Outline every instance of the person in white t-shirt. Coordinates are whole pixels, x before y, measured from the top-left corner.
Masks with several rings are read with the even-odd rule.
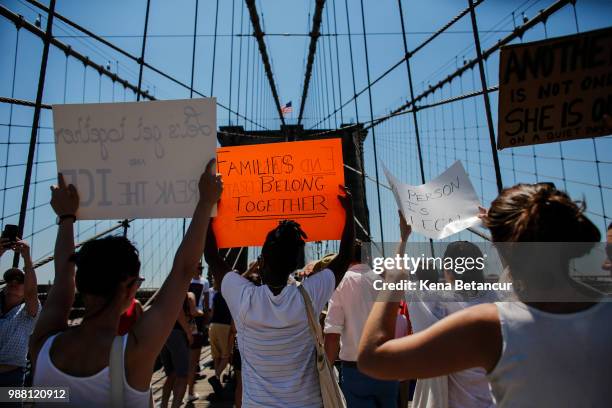
[[[214,234],[210,227],[204,256],[215,276],[221,283],[221,291],[227,303],[235,323],[239,349],[242,361],[243,407],[291,407],[320,408],[322,404],[319,382],[315,364],[315,346],[308,324],[305,305],[294,280],[288,283],[288,277],[299,267],[299,261],[303,257],[305,233],[296,222],[285,220],[267,234],[258,263],[263,285],[257,286],[231,269],[219,255]],[[310,276],[302,283],[310,296],[316,315],[319,315],[345,273],[352,258],[354,231],[352,201],[349,192],[345,190],[346,194],[338,197],[346,213],[346,218],[339,253],[326,269]]]
[[[399,388],[399,381],[384,381],[367,376],[359,371],[356,364],[359,342],[366,321],[377,296],[377,292],[373,286],[373,282],[379,276],[373,273],[369,265],[362,262],[362,246],[360,241],[355,242],[353,260],[344,278],[330,299],[324,329],[326,354],[332,365],[339,356],[341,364],[341,387],[349,407],[367,407],[374,406],[382,408],[396,408]]]

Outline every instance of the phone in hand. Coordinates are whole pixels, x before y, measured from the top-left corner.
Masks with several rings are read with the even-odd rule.
[[[4,247],[8,247],[14,244],[17,240],[18,230],[18,226],[16,225],[10,224],[6,224],[2,233],[1,238],[7,239],[8,241],[4,246]]]

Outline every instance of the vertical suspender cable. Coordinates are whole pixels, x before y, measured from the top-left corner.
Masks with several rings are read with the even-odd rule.
[[[470,11],[473,32],[475,45],[476,50],[481,81],[482,91],[485,107],[491,147],[494,167],[498,192],[501,192],[503,187],[500,166],[496,146],[490,102],[485,74],[481,48],[475,11],[473,0],[468,0]]]
[[[414,93],[413,84],[410,65],[410,58],[408,49],[406,36],[405,25],[401,0],[398,0],[403,42],[404,47],[404,51],[407,57],[406,60],[406,66],[408,77],[409,89],[410,95],[410,99],[413,100],[414,98]],[[416,109],[412,109],[412,113],[415,131],[415,135],[420,168],[421,181],[424,185],[425,181],[425,176],[424,172],[421,145],[420,136],[417,117],[417,113]]]
[[[240,23],[240,30],[239,51],[238,74],[238,78],[237,82],[238,82],[236,110],[235,109],[236,115],[235,120],[237,126],[239,120],[238,116],[238,112],[240,108],[240,102],[241,84],[242,62],[242,51],[243,33],[244,7],[244,3],[242,3]]]
[[[248,117],[251,118],[253,117],[253,98],[256,80],[255,75],[256,77],[256,66],[255,62],[256,58],[255,55],[256,53],[255,48],[255,44],[253,44],[253,51],[252,55],[253,59],[250,65],[251,69],[251,81],[248,85],[248,89],[250,94],[250,103],[249,107],[250,111],[250,114],[248,114]],[[245,115],[246,117],[246,113],[245,111]]]
[[[334,114],[335,128],[339,127],[337,121],[336,100],[336,91],[334,77],[332,54],[331,48],[332,48],[331,42],[331,38],[327,35],[328,41],[327,45],[328,49],[329,65],[331,81],[332,99],[333,104],[331,109],[334,109]],[[329,8],[324,9],[325,16],[328,32],[331,32],[331,27],[329,23]]]
[[[192,56],[191,67],[190,90],[190,98],[194,97],[193,96],[194,90],[194,84],[195,62],[196,47],[197,35],[198,13],[199,9],[199,0],[195,0],[195,5],[194,28],[193,33]]]
[[[145,16],[145,22],[144,29],[142,46],[141,51],[141,55],[138,61],[139,65],[139,71],[138,88],[136,98],[137,101],[140,101],[142,84],[143,80],[144,57],[145,57],[146,44],[148,28],[149,17],[150,5],[150,0],[147,0]]]
[[[219,0],[217,0],[216,3],[215,19],[214,34],[213,46],[212,67],[211,79],[210,96],[214,96],[214,84],[215,64],[216,56],[217,34],[218,24],[219,4]]]
[[[244,115],[246,117],[248,113],[247,114],[248,104],[248,98],[249,78],[250,70],[249,70],[251,63],[250,59],[251,51],[251,38],[252,34],[248,34],[250,35],[247,38],[247,42],[246,73],[246,78],[245,85],[247,88],[245,91]],[[246,120],[245,122],[245,131],[246,129]]]
[[[140,102],[141,93],[143,78],[144,60],[146,47],[146,43],[148,30],[149,15],[150,9],[150,0],[147,0],[145,15],[145,21],[143,34],[143,38],[140,58],[138,59],[139,67],[139,73],[138,86],[136,96],[136,100]],[[122,222],[123,230],[123,236],[127,238],[127,233],[129,226],[129,221],[125,218]]]
[[[353,55],[352,42],[352,38],[350,24],[350,20],[348,4],[348,0],[345,0],[345,6],[347,25],[347,29],[349,48],[350,62],[352,78],[353,98],[354,105],[355,111],[355,124],[359,123],[359,116],[357,99],[356,86],[356,81],[355,76]],[[366,174],[364,161],[362,160],[361,177],[362,189],[364,193],[364,198],[366,195]],[[361,149],[360,156],[363,160],[364,154],[363,149],[363,143],[361,143]],[[371,237],[371,231],[365,231],[368,237]],[[366,204],[365,209],[367,214],[370,214]]]
[[[356,93],[356,86],[354,66],[352,45],[352,41],[350,25],[350,21],[348,4],[348,0],[345,0],[345,4],[347,23],[347,28],[349,47],[350,62],[352,77],[353,92],[353,96],[355,111],[355,122],[358,123],[359,121],[359,117]],[[364,183],[364,193],[365,191],[365,181]],[[365,168],[364,171],[365,174]]]
[[[324,92],[325,107],[323,113],[324,115],[330,112],[334,108],[330,107],[329,90],[327,70],[326,55],[324,45],[325,40],[321,40],[321,45],[319,53],[320,56],[319,61],[319,68],[321,72],[322,76],[321,84],[322,86],[322,92]],[[327,124],[328,128],[331,128],[330,124],[331,120],[331,115]]]
[[[21,27],[17,26],[16,36],[15,51],[13,71],[12,76],[11,95],[11,99],[13,99],[15,95],[15,87],[16,71],[18,59],[19,40],[20,28]],[[7,142],[6,153],[4,162],[6,167],[8,164],[9,156],[11,148],[12,125],[13,111],[13,106],[12,102],[9,106],[9,113]],[[2,203],[1,220],[4,225],[5,208],[6,202],[8,174],[8,166],[4,172],[3,195]]]
[[[377,162],[377,151],[376,144],[375,127],[372,127],[372,135],[374,159],[377,197],[378,205],[379,221],[381,240],[382,255],[385,256],[384,241],[385,243],[384,237],[380,191],[379,174]],[[363,0],[360,1],[361,7],[361,14],[363,34],[364,45],[366,64],[366,70],[368,85],[370,120],[373,120],[373,108],[372,103],[371,82],[369,65],[368,50],[366,29],[365,22],[365,16],[363,4]]]
[[[192,51],[191,71],[190,86],[190,99],[193,98],[194,86],[195,61],[196,46],[197,38],[197,28],[198,18],[199,4],[199,0],[195,1],[194,26],[193,34]],[[186,218],[183,218],[182,227],[182,234],[184,237],[186,230]],[[230,107],[231,110],[231,104]]]
[[[341,86],[340,63],[339,58],[338,35],[337,27],[336,4],[336,0],[332,0],[333,13],[334,29],[335,44],[336,54],[336,65],[338,82],[339,102],[341,105],[342,101],[342,90]],[[340,116],[341,124],[344,123],[343,113],[343,109],[341,106],[340,111]]]
[[[51,0],[48,11],[46,32],[45,33],[43,51],[40,68],[36,101],[33,118],[26,168],[18,226],[18,236],[22,238],[24,229],[28,202],[34,156],[37,139],[43,95],[46,73],[50,44],[52,37],[52,29],[55,7],[55,0]],[[19,261],[19,254],[16,252],[13,259],[13,267],[18,267]]]
[[[231,26],[230,54],[230,68],[229,91],[229,105],[230,111],[232,108],[232,96],[233,74],[233,66],[234,44],[234,34],[235,12],[235,0],[232,0],[232,10],[231,17],[232,21]],[[231,111],[228,115],[228,126],[231,125]]]
[[[406,57],[406,66],[408,78],[410,98],[414,102],[414,91],[410,63],[410,57],[407,42],[403,10],[401,0],[398,0],[400,18],[404,50]],[[424,172],[422,152],[420,136],[417,117],[417,110],[412,108],[412,113],[414,126],[417,149],[418,154],[421,183],[425,185],[425,176]],[[429,239],[432,256],[434,256],[434,251],[433,240]]]

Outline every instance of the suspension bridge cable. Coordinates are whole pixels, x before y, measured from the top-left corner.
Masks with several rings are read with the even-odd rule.
[[[19,44],[20,31],[19,26],[16,31],[16,39],[14,48],[15,52],[13,63],[11,90],[11,100],[15,95],[15,83],[17,68]],[[9,116],[7,133],[7,142],[5,158],[4,165],[8,164],[9,154],[11,150],[12,133],[13,125],[12,127],[13,113],[13,103],[9,107]],[[2,202],[1,218],[3,225],[5,218],[6,192],[4,192]],[[5,169],[4,174],[4,181],[3,186],[5,189],[7,184],[8,178],[8,169]]]
[[[239,51],[238,74],[238,81],[237,79],[238,84],[236,106],[237,104],[235,122],[237,126],[239,122],[237,113],[240,108],[241,79],[242,67],[242,52],[243,46],[242,42],[242,37],[241,35],[239,42]],[[240,23],[240,33],[242,34],[244,26],[243,22],[244,18],[244,3],[242,2],[241,14]]]
[[[68,55],[69,55],[80,61],[87,66],[91,67],[111,79],[121,83],[124,87],[128,88],[134,92],[141,92],[143,96],[149,99],[155,99],[146,92],[139,91],[137,87],[126,80],[119,77],[102,66],[92,61],[87,57],[76,51],[72,47],[61,42],[54,37],[52,37],[50,43],[61,50]],[[0,15],[1,15],[11,21],[17,26],[21,27],[40,38],[44,41],[46,33],[34,25],[24,20],[23,17],[16,14],[10,11],[5,7],[0,4]]]
[[[142,89],[142,84],[144,65],[146,46],[147,35],[149,18],[150,6],[150,0],[147,0],[146,6],[145,17],[144,29],[143,38],[142,42],[141,55],[139,59],[139,70],[138,85],[138,89]],[[136,96],[136,100],[139,101],[140,99],[140,92]]]
[[[375,129],[372,127],[372,140],[375,171],[375,175],[377,182],[377,196],[380,230],[383,253],[382,251],[383,257],[385,256],[384,245],[385,240],[384,239],[383,223],[381,201],[379,183],[378,185],[379,177],[377,150]],[[371,84],[367,37],[365,34],[363,37],[365,54],[366,70],[368,85],[370,119],[373,120],[373,106],[371,89],[370,82]],[[363,30],[364,34],[366,32],[365,17],[363,2],[363,0],[360,0],[361,8],[361,17]]]
[[[336,34],[335,39],[336,62],[338,85],[339,101],[342,102],[342,88],[341,84],[340,65],[339,52],[338,41],[338,37]],[[336,0],[332,0],[333,14],[334,29],[334,33],[337,33],[337,27],[336,4]],[[340,109],[340,114],[341,124],[344,124],[343,109]]]
[[[232,99],[233,77],[233,68],[234,46],[234,36],[235,14],[235,0],[232,0],[232,4],[231,21],[232,19],[231,28],[231,33],[232,35],[230,43],[230,64],[229,87],[229,104],[230,110],[232,107]],[[231,125],[231,113],[228,116],[228,126]]]
[[[333,63],[332,61],[331,40],[329,37],[327,45],[329,63],[331,83],[332,97],[333,108],[336,106],[336,91],[334,77]],[[326,25],[331,28],[329,21],[329,7],[324,10],[325,13]],[[335,127],[338,128],[337,116],[335,113],[334,117]],[[322,40],[322,45],[326,41]]]
[[[414,92],[411,68],[410,63],[410,58],[411,54],[409,54],[406,35],[403,10],[401,0],[398,0],[398,4],[402,34],[404,52],[407,57],[405,59],[408,79],[410,98],[414,99]],[[426,183],[423,163],[423,159],[420,135],[418,123],[417,112],[416,110],[412,110],[412,115],[414,127],[418,158],[421,181],[422,185]],[[432,256],[434,255],[433,239],[429,239]]]
[[[196,52],[197,34],[198,18],[199,4],[199,0],[195,0],[194,23],[193,35],[192,46],[191,71],[190,82],[190,98],[194,97],[193,96],[194,90],[194,85],[195,63]]]
[[[219,4],[219,0],[216,0],[215,17],[214,33],[212,63],[211,83],[210,92],[211,97],[214,96],[214,84],[215,68],[216,56],[217,36],[218,24]]]
[[[326,0],[316,0],[315,5],[315,9],[312,21],[312,28],[310,32],[310,37],[309,50],[307,59],[306,72],[305,70],[299,114],[297,123],[298,125],[302,123],[303,115],[306,102],[308,95],[308,91],[316,52],[317,42],[320,35],[320,31],[322,11]]]
[[[245,114],[250,111],[249,117],[250,115],[252,118],[253,106],[253,92],[254,88],[253,84],[255,81],[256,55],[255,44],[253,44],[252,47],[251,60],[249,64],[251,81],[247,83],[248,89],[247,88],[248,93],[247,97],[249,101],[249,110],[245,110]]]
[[[75,245],[75,249],[77,249],[83,245],[87,242],[97,239],[106,235],[122,227],[122,223],[119,223],[113,227],[103,231],[85,240],[80,242]],[[40,267],[54,260],[54,256],[52,254],[51,256],[42,258],[34,262],[33,266],[35,269]],[[132,219],[128,221],[135,221]]]
[[[245,91],[244,109],[245,115],[248,111],[248,97],[249,77],[251,65],[251,38],[247,38],[247,47],[246,72],[246,78],[245,85],[247,88]],[[246,127],[246,121],[245,123],[245,129]]]
[[[543,21],[551,15],[572,1],[573,0],[558,0],[537,15],[520,26],[509,35],[501,39],[491,47],[483,51],[480,58],[478,57],[466,62],[463,66],[446,77],[433,86],[430,87],[415,98],[407,101],[401,106],[392,111],[391,114],[403,111],[434,92],[461,75],[469,69],[473,69],[480,59],[486,59],[489,57],[502,46],[507,44],[513,40],[520,37],[527,31]],[[367,127],[370,128],[376,126],[381,122],[376,121]],[[384,117],[379,121],[383,121],[389,119]]]
[[[323,113],[328,112],[330,108],[330,102],[329,91],[330,89],[328,81],[328,75],[326,60],[325,43],[322,39],[321,44],[321,48],[319,54],[319,69],[322,75],[322,86],[325,91],[325,107]],[[332,128],[331,123],[331,117],[327,124],[328,128]]]
[[[257,41],[262,60],[273,96],[280,120],[283,125],[285,124],[284,118],[282,112],[277,89],[274,79],[264,39],[264,35],[259,22],[259,18],[256,7],[255,0],[245,0],[250,16],[254,31],[254,35]]]
[[[421,144],[418,123],[417,114],[415,110],[413,110],[413,120],[418,156],[420,170],[421,180],[424,185],[425,181],[425,177],[423,165],[423,161]],[[398,0],[398,4],[400,17],[401,27],[403,35],[402,37],[405,56],[409,54],[408,50],[407,39],[405,33],[405,26],[403,10],[401,0]],[[414,92],[412,76],[410,64],[410,58],[405,58],[408,79],[410,98],[413,99],[414,97]]]
[[[352,100],[354,101],[355,115],[355,122],[358,123],[359,121],[359,117],[357,101],[356,83],[355,76],[353,55],[352,42],[350,34],[351,33],[350,26],[350,20],[348,4],[348,0],[345,0],[345,7],[347,23],[347,28],[349,35],[348,39],[349,47],[350,62],[352,78],[353,92],[353,96]],[[365,190],[365,179],[363,184],[364,192]],[[312,128],[316,127],[318,124],[317,122]]]
[[[401,65],[405,60],[421,50],[428,44],[469,13],[469,8],[466,8],[420,44],[413,50],[406,53],[401,59],[386,70],[365,87],[358,92],[354,89],[354,95],[349,99],[343,103],[340,107],[336,108],[335,112],[341,109],[354,100],[370,88],[388,75]],[[320,122],[315,124],[312,128],[316,127],[320,123],[328,117],[334,114],[334,112],[330,112],[327,117],[323,118]],[[351,48],[350,31],[350,25],[347,25],[349,34],[349,48]],[[345,0],[347,19],[348,23],[348,7],[347,0]],[[475,4],[476,6],[482,3],[485,0],[478,0]],[[363,33],[361,34],[365,36],[367,34]],[[354,105],[357,105],[356,100]]]
[[[147,38],[148,26],[150,10],[150,0],[147,0],[145,14],[145,18],[143,38],[142,42],[141,55],[139,61],[139,68],[138,87],[139,91],[142,87],[143,74],[144,68],[144,64],[146,48],[146,42]],[[126,218],[123,222],[123,236],[127,238],[129,223]],[[136,101],[140,101],[140,93],[136,93]]]
[[[351,33],[350,22],[350,18],[348,4],[348,0],[345,0],[345,8],[346,16],[347,30],[349,34],[348,39],[349,48],[350,64],[352,80],[352,85],[354,106],[355,112],[355,121],[354,126],[359,126],[359,114],[356,93],[356,84],[354,64],[352,41],[350,34]],[[366,187],[365,166],[364,167],[364,171],[361,175],[361,185],[365,198],[366,192]],[[360,137],[361,156],[363,159],[363,144],[361,136]],[[366,236],[370,237],[369,224],[368,227],[368,231],[364,231]],[[366,215],[369,220],[369,211],[366,205]],[[317,126],[316,123],[313,127]],[[359,131],[361,135],[361,130],[359,130]]]
[[[38,129],[40,118],[42,100],[44,89],[49,51],[52,35],[53,14],[50,14],[47,19],[47,25],[45,33],[42,57],[40,67],[37,93],[30,138],[26,168],[22,198],[20,209],[18,225],[18,236],[22,237],[23,235],[28,202],[34,156],[38,133]],[[19,263],[19,253],[15,252],[13,260],[13,267],[18,267]],[[55,0],[51,0],[49,8],[52,12],[55,8]]]
[[[105,69],[101,66],[92,62],[86,57],[77,52],[73,51],[71,47],[64,44],[55,38],[52,38],[52,44],[61,49],[70,52],[72,56],[82,61],[98,71],[103,70],[103,74],[112,78],[114,77],[121,81],[123,85],[129,88],[135,93],[139,93],[151,100],[156,100],[148,92],[144,92],[127,81],[118,78],[118,76]],[[139,64],[139,58],[131,54],[101,37],[54,11],[53,15],[63,22],[76,29],[84,33],[89,37],[107,46]],[[142,65],[161,76],[186,89],[190,89],[189,85],[179,80],[145,61],[142,61]],[[217,106],[231,113],[235,113],[247,122],[266,130],[268,129],[246,117],[238,112],[234,112],[222,103],[217,100]],[[0,4],[0,14],[10,19],[15,23],[20,22],[20,17],[10,11]],[[35,26],[23,24],[27,29],[34,34],[43,39],[44,33]],[[35,5],[42,10],[48,12],[49,8],[35,0],[24,0]],[[208,96],[198,91],[194,90],[195,94],[202,97]]]
[[[476,47],[478,63],[484,102],[490,140],[493,161],[495,172],[498,193],[501,193],[503,186],[495,139],[495,134],[489,96],[487,90],[488,88],[485,74],[479,35],[474,6],[474,0],[468,0],[472,25],[474,36],[474,42]]]
[[[194,21],[194,25],[192,43],[191,69],[190,84],[190,99],[193,98],[194,88],[195,61],[196,52],[197,36],[198,15],[199,7],[199,0],[195,0]],[[182,235],[184,236],[186,232],[186,218],[182,218]]]

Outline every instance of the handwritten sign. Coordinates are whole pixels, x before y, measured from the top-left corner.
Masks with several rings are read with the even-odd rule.
[[[478,213],[479,200],[471,182],[460,161],[456,161],[453,165],[435,179],[423,185],[415,186],[404,184],[397,179],[384,167],[385,174],[400,209],[413,230],[433,239],[443,239],[464,229],[479,223]]]
[[[499,82],[498,149],[607,135],[612,132],[603,125],[603,114],[612,114],[612,27],[575,35],[524,44],[501,47]]]
[[[344,174],[341,139],[326,139],[312,141],[288,142],[218,148],[217,154],[217,170],[223,177],[224,189],[218,208],[218,213],[213,225],[220,248],[263,245],[268,232],[277,226],[280,220],[289,219],[297,221],[308,236],[307,241],[339,239],[344,225],[344,211],[337,197],[340,192],[339,185],[344,184]]]
[[[198,189],[198,180],[208,161],[215,157],[216,141],[216,103],[214,98],[125,103],[62,105],[53,106],[54,129],[58,170],[63,173],[67,183],[74,183],[80,193],[79,219],[162,218],[191,217],[199,196]]]

